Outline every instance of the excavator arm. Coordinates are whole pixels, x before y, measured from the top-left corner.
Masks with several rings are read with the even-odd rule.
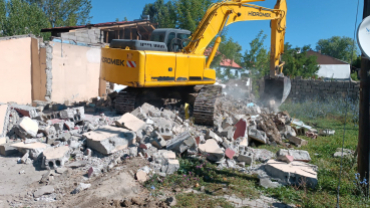
[[[277,0],[275,7],[271,9],[255,5],[248,3],[259,1],[265,1],[263,0],[230,0],[217,3],[210,6],[202,20],[199,24],[196,30],[191,37],[188,45],[184,48],[184,52],[187,53],[200,55],[204,54],[207,47],[213,39],[217,36],[213,50],[210,55],[207,62],[208,69],[210,65],[221,41],[220,34],[225,27],[233,23],[242,21],[265,20],[271,20],[271,46],[270,69],[270,75],[275,76],[279,68],[283,69],[280,63],[280,57],[284,50],[284,41],[286,25],[286,17],[287,7],[286,0]]]

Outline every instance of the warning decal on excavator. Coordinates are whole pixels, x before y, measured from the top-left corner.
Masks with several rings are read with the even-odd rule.
[[[130,68],[136,68],[136,64],[135,61],[127,61],[127,66]]]

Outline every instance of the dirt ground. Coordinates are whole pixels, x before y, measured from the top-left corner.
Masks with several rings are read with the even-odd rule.
[[[43,175],[49,172],[45,170],[36,170],[33,165],[17,164],[18,157],[0,157],[0,162],[1,166],[0,171],[0,208],[11,207],[116,207],[117,203],[121,203],[126,199],[136,198],[140,202],[141,206],[137,205],[132,205],[129,207],[158,207],[155,203],[156,199],[150,199],[150,193],[135,178],[133,174],[138,169],[148,164],[148,162],[140,158],[129,159],[122,163],[117,165],[113,170],[92,178],[88,178],[86,172],[76,169],[69,169],[61,175],[52,170],[48,182],[40,184]],[[36,190],[45,185],[49,185],[53,186],[55,190],[52,194],[43,196],[39,198],[34,198],[33,194]],[[91,184],[90,188],[77,194],[70,194],[79,183]],[[19,173],[24,170],[24,175]]]

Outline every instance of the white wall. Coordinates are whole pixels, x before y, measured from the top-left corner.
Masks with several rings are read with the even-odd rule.
[[[338,64],[334,65],[319,65],[319,70],[316,74],[318,75],[318,77],[330,78],[337,79],[348,79],[350,76],[350,65],[348,64]]]

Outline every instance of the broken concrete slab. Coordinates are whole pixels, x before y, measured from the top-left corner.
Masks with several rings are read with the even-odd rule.
[[[39,117],[39,114],[37,112],[37,108],[31,106],[15,104],[11,104],[12,109],[13,108],[19,113],[24,116],[31,117],[29,118],[34,118]]]
[[[135,132],[136,132],[145,126],[145,122],[141,120],[132,114],[130,113],[125,113],[119,120],[115,121],[115,124],[120,127],[124,127]]]
[[[75,168],[83,167],[87,165],[87,161],[76,161],[74,162],[73,162],[69,164],[65,165],[66,167]]]
[[[88,147],[97,151],[103,154],[108,155],[118,151],[126,148],[136,142],[136,137],[135,133],[121,128],[109,126],[103,126],[94,131],[85,133],[82,135],[87,138],[87,145]]]
[[[233,149],[229,148],[228,147],[225,151],[226,158],[227,156],[229,159],[233,159],[234,155],[235,155],[235,151]]]
[[[57,172],[55,173],[62,174],[68,171],[68,169],[66,168],[60,167],[62,168],[58,168],[54,171]]]
[[[343,149],[343,155],[344,157],[348,157],[353,156],[353,151],[349,149]],[[334,157],[342,157],[342,148],[337,148],[335,154],[334,152]]]
[[[167,150],[171,150],[176,152],[181,153],[185,152],[187,149],[196,148],[196,142],[193,136],[188,132],[184,132],[182,133],[171,140],[167,141]]]
[[[207,159],[214,162],[220,161],[225,155],[224,151],[220,147],[216,141],[217,140],[209,139],[208,141],[207,139],[205,144],[201,144],[199,145],[199,149],[204,156],[206,156]]]
[[[294,145],[301,147],[299,146],[304,146],[308,144],[309,143],[305,140],[298,137],[293,136],[289,136],[291,137],[288,137],[289,142],[294,143],[292,144],[296,144]]]
[[[68,161],[69,159],[69,147],[67,146],[60,146],[62,147],[54,148],[50,148],[43,151],[43,155],[42,168],[45,168],[49,170],[54,169],[56,169],[64,166],[64,163]]]
[[[259,185],[265,188],[277,188],[281,185],[277,182],[272,182],[270,178],[260,178],[259,181]]]
[[[248,134],[249,138],[250,138],[261,143],[265,144],[269,141],[268,140],[266,133],[262,131],[255,129],[249,129]]]
[[[294,160],[293,156],[287,155],[279,155],[281,156],[277,157],[277,160],[282,161],[288,163],[290,163],[294,161]]]
[[[35,138],[37,134],[38,130],[38,125],[37,121],[35,121],[28,117],[22,117],[18,123],[18,126],[21,128],[18,128],[19,131],[18,135],[22,137],[26,137],[29,136]]]
[[[217,135],[217,134],[210,130],[207,132],[206,139],[213,139],[219,143],[222,143],[223,142],[222,138]]]
[[[38,157],[38,155],[42,153],[48,146],[47,144],[38,142],[29,144],[26,144],[22,142],[18,143],[11,144],[11,146],[18,149],[18,151],[19,151],[24,154],[29,151],[30,151],[30,155],[32,159],[34,159]]]
[[[8,156],[16,154],[20,153],[19,152],[17,148],[11,146],[12,144],[7,143],[5,144],[0,145],[0,155],[4,156]]]
[[[317,185],[318,181],[317,177],[317,173],[312,165],[302,162],[294,161],[289,164],[275,160],[269,160],[265,165],[265,169],[267,174],[271,177],[275,179],[279,179],[280,182],[284,184],[301,186],[303,182],[304,183],[311,188],[313,188]]]
[[[176,159],[168,159],[165,165],[161,167],[161,172],[163,172],[167,174],[173,174],[177,171],[179,170],[180,166],[179,161]]]
[[[310,156],[308,152],[303,150],[290,150],[280,149],[276,154],[276,155],[279,159],[280,156],[288,155],[293,156],[294,160],[294,161],[298,161],[307,162],[311,161],[311,160]]]
[[[38,198],[44,195],[48,194],[52,194],[54,191],[54,190],[53,186],[44,186],[42,187],[35,192],[34,192],[33,196],[34,194],[34,198]]]
[[[77,194],[84,190],[85,190],[91,187],[91,184],[87,184],[81,183],[75,188],[77,189],[75,189],[70,193],[73,194]]]

